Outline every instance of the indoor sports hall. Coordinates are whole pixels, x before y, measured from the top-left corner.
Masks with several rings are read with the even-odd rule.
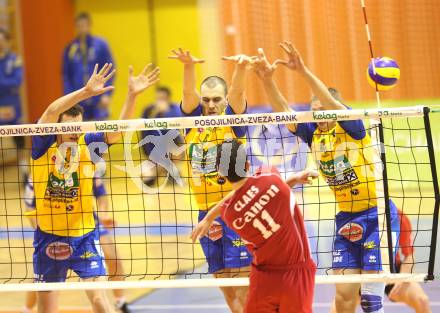
[[[439,178],[440,172],[440,1],[431,0],[0,0],[0,313],[63,312],[257,313],[261,312],[334,313],[423,313],[440,312],[440,250],[438,227],[440,208]],[[265,194],[255,187],[264,182],[271,185]],[[310,284],[302,282],[308,272]],[[289,216],[280,221],[280,211]]]

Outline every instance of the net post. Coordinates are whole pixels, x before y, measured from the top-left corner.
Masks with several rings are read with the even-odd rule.
[[[383,191],[385,204],[386,230],[387,236],[388,254],[390,270],[391,273],[395,273],[394,258],[394,251],[392,235],[391,222],[390,202],[388,184],[387,167],[385,151],[385,145],[384,134],[382,120],[381,118],[378,125],[379,133],[380,145],[380,149],[382,165],[382,173]],[[383,260],[382,263],[383,266]]]
[[[440,199],[439,190],[439,186],[436,168],[435,156],[429,115],[430,111],[429,107],[424,107],[424,120],[425,132],[427,140],[428,152],[431,165],[431,169],[435,199],[433,219],[432,229],[431,246],[429,260],[427,280],[434,280],[434,271],[436,251],[437,239],[439,216]]]

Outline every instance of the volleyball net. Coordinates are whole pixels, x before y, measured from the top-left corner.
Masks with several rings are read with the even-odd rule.
[[[261,166],[275,166],[285,178],[304,169],[316,169],[323,173],[312,185],[296,186],[294,192],[302,210],[313,257],[317,265],[317,283],[381,281],[415,281],[432,280],[438,272],[435,267],[439,206],[439,193],[432,130],[429,108],[419,106],[398,108],[279,113],[270,113],[90,122],[1,126],[0,223],[0,290],[22,290],[196,287],[242,285],[248,284],[247,278],[214,279],[208,272],[205,257],[199,243],[191,243],[190,234],[197,221],[199,210],[208,207],[213,197],[224,196],[230,191],[226,188],[212,191],[210,179],[222,180],[214,174],[217,139],[195,144],[183,133],[200,132],[209,127],[211,131],[241,126],[246,132],[246,145],[252,173]],[[44,158],[26,165],[9,162],[7,156],[20,154],[11,142],[14,136],[44,136],[115,132],[123,132],[123,140],[108,147],[105,143],[87,140],[81,145],[55,143]],[[339,256],[333,245],[338,234],[355,243],[359,241],[359,250],[370,249],[377,251],[377,258],[370,262],[382,262],[385,273],[370,275],[331,275],[332,264]],[[336,129],[329,138],[311,138],[311,145],[287,130],[285,123],[341,123],[350,120],[362,120],[369,140],[358,143]],[[346,211],[355,210],[366,203],[378,203],[380,245],[362,239],[363,230],[353,224],[338,233],[335,226],[335,216],[341,207]],[[397,239],[391,227],[392,211],[389,200],[409,219],[411,229],[405,228],[409,239],[399,247],[400,257],[412,253],[411,273],[396,274],[396,255],[391,242]],[[82,272],[100,267],[95,260],[102,252],[106,260],[124,268],[113,273],[111,267],[101,274],[103,281],[81,282],[71,269]],[[34,283],[34,262],[67,276],[66,283]],[[95,250],[77,238],[92,234],[98,226],[89,219],[94,211],[100,220],[100,239],[96,233]],[[41,241],[41,232],[69,237],[65,240]],[[245,243],[236,240],[233,245],[241,249]],[[30,222],[37,219],[38,235]],[[35,159],[35,148],[26,150]],[[106,191],[97,194],[97,183]],[[90,157],[90,162],[84,161],[83,153]],[[338,202],[332,190],[338,191]],[[80,201],[80,207],[75,207],[74,201]],[[33,257],[36,247],[40,253]],[[367,197],[359,198],[366,191]]]

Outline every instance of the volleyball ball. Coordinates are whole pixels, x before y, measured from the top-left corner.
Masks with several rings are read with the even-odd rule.
[[[396,61],[391,58],[387,57],[379,57],[373,59],[369,64],[367,71],[367,79],[369,84],[375,89],[377,83],[377,87],[380,91],[392,89],[397,83],[400,77],[400,69]]]

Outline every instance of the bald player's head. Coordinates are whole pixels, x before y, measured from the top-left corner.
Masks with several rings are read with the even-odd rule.
[[[201,95],[201,99],[202,111],[203,115],[220,115],[224,110],[227,104],[227,85],[224,79],[220,77],[216,76],[209,76],[202,82],[200,91]]]

